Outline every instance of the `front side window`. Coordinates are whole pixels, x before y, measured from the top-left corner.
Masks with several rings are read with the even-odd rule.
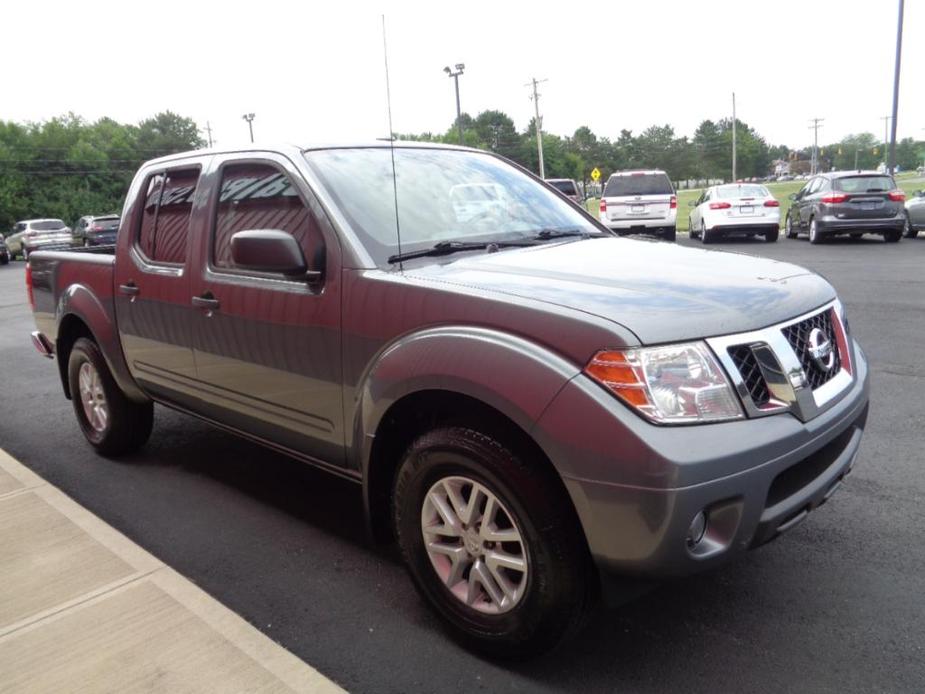
[[[214,221],[212,263],[216,268],[235,268],[231,255],[231,238],[237,232],[247,230],[278,230],[288,232],[299,242],[306,260],[311,264],[323,248],[323,238],[317,220],[299,196],[289,177],[272,165],[259,163],[229,165],[222,169],[221,191]]]
[[[399,233],[402,253],[426,249],[444,241],[513,241],[532,238],[541,230],[565,230],[595,234],[602,232],[592,221],[560,196],[518,169],[489,154],[431,148],[399,147],[394,148],[394,173],[390,147],[370,147],[307,151],[306,160],[377,264],[383,267],[392,267],[387,259],[399,251]]]

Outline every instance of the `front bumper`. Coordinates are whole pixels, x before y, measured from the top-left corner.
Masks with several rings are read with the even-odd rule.
[[[831,496],[854,465],[867,417],[869,385],[867,364],[860,347],[855,344],[856,378],[835,404],[804,424],[790,414],[691,427],[658,427],[643,421],[589,379],[579,375],[568,384],[540,419],[534,434],[560,472],[577,511],[592,554],[599,568],[606,572],[655,578],[688,574],[715,566],[733,555],[766,542],[797,524]],[[686,540],[692,518],[703,509],[708,517],[705,540],[691,550]]]

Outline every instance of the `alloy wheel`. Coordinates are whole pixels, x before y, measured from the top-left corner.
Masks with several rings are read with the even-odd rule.
[[[84,362],[80,367],[78,377],[80,396],[84,414],[88,423],[94,431],[101,433],[105,432],[109,423],[109,410],[99,373],[90,362]]]
[[[529,564],[525,544],[514,516],[495,494],[482,484],[466,476],[443,477],[432,485],[425,497],[421,513],[421,528],[425,547],[432,566],[445,586],[457,600],[480,613],[489,614],[502,614],[514,608],[525,593],[529,575]]]

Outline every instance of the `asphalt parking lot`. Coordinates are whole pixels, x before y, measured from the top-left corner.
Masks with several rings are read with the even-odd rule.
[[[359,488],[160,407],[151,441],[140,453],[118,462],[97,457],[82,439],[68,401],[62,397],[56,366],[37,355],[28,338],[33,325],[24,290],[22,261],[0,268],[0,447],[188,578],[292,652],[346,688],[356,692],[461,691],[719,691],[892,692],[921,691],[925,680],[925,444],[922,415],[925,363],[918,358],[925,339],[925,234],[890,245],[875,237],[811,246],[804,240],[727,242],[711,248],[761,255],[805,265],[825,275],[841,293],[853,332],[869,355],[872,377],[871,414],[858,463],[841,491],[790,534],[714,572],[662,586],[620,609],[599,611],[579,638],[542,660],[503,666],[471,656],[449,640],[413,589],[392,548],[372,548],[365,541]]]

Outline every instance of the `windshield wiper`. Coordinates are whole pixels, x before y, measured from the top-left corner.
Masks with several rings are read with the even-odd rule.
[[[546,240],[565,237],[580,237],[587,238],[593,235],[604,235],[599,232],[591,232],[586,230],[582,230],[578,228],[543,228],[535,232],[534,239],[539,240]]]
[[[391,264],[402,261],[416,258],[432,256],[441,256],[464,251],[507,247],[530,246],[535,245],[535,241],[527,240],[519,241],[503,240],[471,242],[459,241],[442,241],[429,248],[389,256],[386,261]]]

